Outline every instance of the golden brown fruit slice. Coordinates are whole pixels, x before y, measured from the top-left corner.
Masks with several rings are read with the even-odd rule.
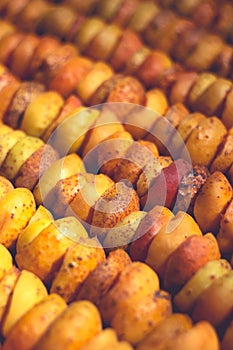
[[[218,231],[221,218],[224,211],[232,198],[232,188],[226,177],[220,172],[216,171],[208,177],[205,183],[201,189],[199,194],[195,202],[194,207],[194,216],[197,222],[200,226],[203,232],[208,232],[208,231],[216,233]]]
[[[103,262],[105,258],[105,253],[103,249],[99,243],[95,238],[92,239],[88,238],[84,238],[79,240],[79,242],[68,249],[65,254],[62,264],[53,280],[52,285],[50,291],[58,294],[63,297],[66,302],[70,302],[74,300],[75,295],[78,291],[81,285],[85,280],[89,273],[96,268],[98,264]]]
[[[166,345],[166,350],[174,350],[172,349],[181,350],[195,350],[199,349],[212,350],[219,350],[219,340],[215,329],[211,325],[211,324],[205,321],[201,321],[193,326],[192,328],[170,339]]]
[[[209,261],[221,258],[218,244],[216,239],[214,235],[208,232],[205,236],[200,236],[194,235],[189,237],[183,242],[179,246],[168,258],[166,264],[164,278],[164,288],[167,290],[172,290],[172,288],[176,288],[185,285],[195,273],[197,271]]]
[[[87,232],[78,220],[73,217],[69,217],[57,220],[46,227],[35,236],[33,232],[28,232],[29,237],[26,239],[30,242],[21,250],[17,251],[16,258],[17,263],[20,268],[24,268],[35,273],[45,282],[51,282],[60,267],[65,254],[68,248],[75,244],[82,237],[87,237]]]
[[[13,248],[20,233],[26,226],[32,216],[36,212],[36,207],[34,198],[32,194],[28,189],[22,188],[14,189],[8,193],[6,195],[0,202],[2,214],[0,218],[0,225],[1,229],[0,236],[0,242],[8,248]]]
[[[53,323],[47,331],[42,337],[37,344],[34,349],[37,350],[51,350],[55,348],[58,350],[79,350],[86,343],[92,338],[100,332],[102,327],[101,320],[99,313],[97,309],[93,304],[88,301],[80,301],[78,302],[74,302],[67,307],[64,311]]]
[[[203,236],[199,227],[192,217],[188,214],[184,212],[180,211],[169,222],[160,229],[153,239],[149,247],[147,255],[145,262],[155,270],[160,276],[164,276],[166,261],[170,255],[184,240],[193,235]]]
[[[98,306],[102,298],[106,295],[117,279],[120,273],[125,267],[131,263],[131,260],[129,256],[125,251],[121,249],[117,249],[109,253],[108,257],[104,262],[100,264],[88,275],[77,294],[77,300],[85,299],[89,300]]]
[[[186,142],[186,147],[190,155],[193,164],[197,164],[207,166],[209,166],[212,160],[214,159],[215,155],[227,132],[226,128],[220,120],[216,117],[211,117],[205,119],[199,123],[197,127],[192,131],[188,138]]]
[[[167,292],[161,290],[157,291],[153,291],[147,295],[144,296],[136,302],[130,301],[126,304],[118,307],[111,321],[111,325],[116,331],[119,338],[127,341],[134,345],[141,341],[159,322],[167,317],[171,314],[172,310],[172,306],[170,296]]]
[[[120,274],[116,282],[101,301],[100,304],[100,309],[104,322],[109,323],[119,309],[124,309],[124,307],[130,303],[135,304],[140,300],[151,292],[159,291],[159,280],[157,274],[149,267],[145,264],[140,262],[133,262],[124,268],[124,269]]]
[[[56,318],[57,318],[66,307],[66,303],[61,297],[56,294],[50,294],[42,299],[39,303],[35,305],[22,316],[14,325],[8,335],[4,343],[4,350],[31,350]]]
[[[128,187],[124,182],[120,182],[110,185],[103,193],[96,202],[93,207],[92,217],[90,222],[91,226],[90,231],[90,235],[93,236],[97,235],[100,240],[104,238],[106,234],[106,229],[114,227],[121,220],[132,212],[138,211],[140,209],[139,204],[139,200],[136,191],[132,187]]]
[[[160,321],[153,329],[150,333],[145,336],[139,343],[136,348],[138,350],[151,350],[149,349],[166,350],[166,344],[169,340],[186,331],[192,327],[192,322],[191,318],[187,315],[177,313],[173,313],[165,319]]]

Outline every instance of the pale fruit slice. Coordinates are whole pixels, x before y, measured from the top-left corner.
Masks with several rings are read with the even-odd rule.
[[[61,154],[65,154],[74,152],[78,152],[83,142],[87,132],[91,127],[93,125],[99,114],[99,111],[96,109],[87,109],[83,107],[80,107],[75,110],[65,119],[63,123],[58,126],[53,135],[52,146]]]
[[[136,211],[131,213],[118,223],[111,229],[107,231],[107,234],[103,242],[103,246],[106,248],[114,248],[112,249],[119,248],[127,248],[127,247],[131,242],[134,235],[142,219],[146,216],[146,212],[140,211]]]
[[[17,130],[15,131],[13,131],[0,136],[0,145],[1,143],[0,152],[0,165],[1,167],[8,153],[12,148],[18,141],[26,136],[26,135],[23,131]]]
[[[188,312],[192,309],[195,302],[199,295],[207,288],[218,278],[222,276],[231,270],[231,265],[227,260],[223,259],[214,260],[207,263],[196,272],[193,276],[178,293],[174,298],[174,302],[180,311],[184,312]]]
[[[44,218],[31,223],[21,232],[17,240],[16,246],[17,252],[21,251],[45,228],[50,225],[52,221],[50,219],[46,218]]]
[[[41,280],[47,283],[51,282],[60,267],[65,254],[68,248],[72,246],[79,241],[82,237],[86,238],[88,235],[85,229],[79,221],[74,217],[66,217],[53,222],[41,231],[34,237],[29,235],[28,240],[33,239],[21,250],[17,251],[16,258],[17,263],[20,269],[26,269],[31,271],[41,278]]]
[[[60,110],[64,103],[63,98],[57,93],[53,91],[48,91],[38,95],[38,96],[34,98],[28,106],[24,114],[21,126],[21,129],[25,131],[29,135],[34,136],[41,137],[46,130],[57,116]]]
[[[43,206],[41,204],[37,209],[35,213],[31,218],[26,228],[20,233],[16,243],[16,250],[17,252],[21,250],[28,244],[46,227],[54,221],[52,214]]]
[[[53,216],[50,211],[46,209],[43,205],[40,205],[37,209],[35,213],[31,218],[29,223],[31,224],[32,223],[41,219],[51,219],[49,220],[53,221]]]
[[[15,144],[11,149],[8,154],[2,166],[2,170],[5,175],[8,179],[13,180],[17,175],[21,167],[28,158],[36,151],[45,144],[44,143],[44,142],[38,138],[27,136],[26,136]]]
[[[67,306],[65,302],[61,297],[56,294],[50,294],[44,298],[27,312],[18,320],[9,333],[4,343],[4,350],[31,350],[40,338],[45,332],[55,319],[64,311]]]
[[[55,186],[59,180],[66,178],[81,172],[81,173],[85,172],[85,168],[81,159],[77,154],[71,154],[58,160],[51,165],[44,173],[41,177],[33,192],[36,200],[37,204],[42,204],[46,197],[49,193]]]
[[[1,244],[0,245],[0,280],[1,280],[7,271],[9,271],[13,266],[13,260],[11,255],[9,251]]]
[[[214,327],[218,327],[224,324],[228,320],[232,317],[233,301],[233,269],[221,276],[216,280],[206,289],[199,296],[196,301],[192,313],[192,317],[194,321],[206,320],[211,323]]]
[[[5,273],[5,274],[1,280],[0,281],[0,316],[1,324],[5,313],[6,309],[8,305],[8,301],[9,301],[13,290],[20,273],[20,271],[14,266],[12,269]]]
[[[44,285],[38,277],[32,273],[26,270],[22,270],[14,288],[11,298],[7,313],[2,326],[2,335],[6,336],[15,323],[31,308],[37,303],[47,296],[47,291]]]

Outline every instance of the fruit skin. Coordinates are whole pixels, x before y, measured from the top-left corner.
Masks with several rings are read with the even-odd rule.
[[[44,285],[38,277],[32,273],[22,269],[16,283],[11,297],[9,303],[7,312],[2,325],[2,333],[5,337],[12,328],[15,323],[29,310],[37,303],[47,296],[47,291]]]
[[[116,282],[101,301],[100,304],[100,311],[104,321],[108,324],[113,318],[117,311],[118,310],[123,309],[130,303],[134,304],[150,293],[152,293],[159,290],[159,280],[157,275],[150,267],[143,263],[139,262],[133,262],[124,268],[124,269],[120,274]]]
[[[92,209],[92,214],[90,222],[91,223],[90,232],[91,237],[96,235],[101,242],[105,238],[106,234],[106,229],[112,228],[121,220],[132,212],[140,210],[138,197],[136,191],[130,187],[129,187],[123,182],[119,182],[111,185],[105,191],[96,202]]]
[[[44,333],[50,326],[55,319],[64,311],[67,306],[65,302],[61,297],[56,294],[50,294],[42,299],[40,302],[35,305],[22,316],[14,325],[11,330],[8,334],[6,339],[4,343],[4,350],[29,350],[33,348]]]
[[[164,278],[164,286],[166,290],[171,290],[178,287],[183,286],[187,282],[188,282],[193,275],[197,271],[209,261],[213,260],[220,259],[220,253],[216,238],[210,233],[200,237],[195,235],[187,238],[168,258],[166,264]]]
[[[21,167],[14,181],[15,187],[26,187],[32,191],[45,171],[57,161],[59,157],[58,154],[50,145],[46,144],[34,152],[24,163]]]
[[[233,200],[231,200],[231,201],[227,207],[226,211],[222,214],[220,224],[219,230],[216,237],[220,248],[221,253],[231,253],[233,249],[233,240],[232,227],[233,219],[232,221],[233,211]]]
[[[41,338],[34,348],[36,350],[50,350],[54,349],[54,347],[58,350],[76,350],[80,349],[88,341],[100,332],[102,327],[101,320],[99,313],[97,309],[93,304],[88,301],[80,301],[71,303],[57,318]]]
[[[228,326],[226,331],[223,337],[221,345],[221,349],[224,350],[231,350],[233,341],[233,323],[232,320],[229,326]]]
[[[154,327],[152,331],[143,338],[137,345],[136,350],[149,350],[155,348],[158,350],[165,350],[167,342],[175,337],[180,334],[185,332],[192,327],[192,322],[191,318],[187,315],[178,313],[172,313],[172,314],[163,320],[162,320]]]
[[[145,217],[146,213],[142,211],[136,211],[131,213],[124,218],[112,228],[108,231],[107,232],[106,236],[103,242],[103,247],[108,249],[108,251],[117,248],[128,249],[129,245],[132,241],[136,230],[142,219]]]
[[[166,345],[166,350],[170,350],[174,349],[181,350],[194,350],[198,349],[213,350],[219,350],[219,342],[217,334],[215,330],[211,325],[211,324],[205,321],[202,321],[197,323],[190,329],[172,338]]]
[[[227,207],[230,202],[232,198],[232,188],[226,177],[220,172],[216,171],[208,177],[205,183],[201,189],[199,194],[195,202],[194,207],[194,216],[196,220],[203,232],[210,232],[217,233],[218,231],[221,218],[222,214]],[[205,209],[208,208],[208,210]]]
[[[165,273],[166,261],[172,252],[174,252],[181,243],[186,239],[191,236],[195,235],[202,236],[202,233],[199,227],[192,217],[188,214],[184,212],[180,211],[167,224],[162,227],[154,237],[149,247],[147,255],[145,262],[150,266],[158,273],[161,278],[163,278]]]
[[[69,96],[75,89],[78,83],[91,69],[93,65],[93,62],[87,58],[82,57],[78,57],[72,58],[60,68],[52,79],[49,84],[50,89],[58,92],[64,97]]]
[[[152,210],[148,212],[146,216],[142,219],[133,237],[131,246],[130,247],[130,255],[133,260],[143,261],[146,259],[148,250],[151,242],[156,235],[162,227],[168,223],[174,215],[170,210],[165,207],[155,206]]]
[[[37,82],[22,82],[19,88],[14,96],[10,106],[4,116],[3,121],[14,129],[19,128],[23,114],[30,103],[36,96],[45,91],[45,87],[44,85]]]
[[[101,301],[112,287],[114,283],[117,279],[121,272],[127,266],[132,262],[129,256],[123,249],[117,249],[110,252],[106,260],[99,264],[87,277],[81,286],[76,296],[76,300],[83,300],[87,299],[94,303],[98,307]]]
[[[123,307],[118,307],[111,321],[111,326],[116,330],[117,334],[120,339],[129,341],[130,343],[134,345],[141,341],[156,325],[171,314],[172,310],[172,306],[170,296],[167,292],[159,290],[160,291],[154,291],[145,296],[137,302],[129,302]]]
[[[91,224],[92,216],[95,204],[101,196],[109,187],[113,185],[113,181],[104,174],[99,174],[95,175],[89,174],[88,180],[80,189],[71,201],[66,211],[65,215],[75,215],[78,219]]]
[[[175,202],[177,193],[181,179],[188,171],[190,171],[191,166],[192,165],[182,159],[178,159],[173,162],[167,167],[162,170],[160,175],[155,178],[147,193],[142,197],[140,201],[146,211],[152,209],[156,205],[167,206],[165,207],[172,208],[175,204]]]
[[[36,210],[35,200],[32,194],[28,189],[22,188],[14,189],[5,195],[5,196],[0,202],[2,213],[0,220],[1,231],[0,236],[0,241],[6,248],[11,249],[14,247],[19,234],[27,225],[30,219]]]
[[[142,47],[142,43],[138,36],[131,30],[127,28],[123,32],[120,40],[112,55],[110,59],[110,63],[116,71],[122,71],[125,65],[125,64],[132,55]]]

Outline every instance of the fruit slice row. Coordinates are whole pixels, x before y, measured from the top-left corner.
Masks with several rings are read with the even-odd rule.
[[[11,1],[2,10],[2,15],[15,22],[25,30],[35,31],[40,34],[56,35],[60,38],[77,43],[82,52],[95,59],[110,60],[115,68],[116,57],[111,55],[120,42],[121,52],[124,52],[123,46],[127,47],[126,42],[130,43],[130,49],[139,50],[142,37],[146,44],[157,50],[162,50],[187,67],[198,71],[207,70],[213,70],[224,76],[231,76],[232,72],[231,65],[233,50],[231,46],[227,44],[217,34],[209,33],[193,21],[179,17],[172,12],[158,7],[158,5],[151,1],[144,2],[127,0],[123,2],[117,0],[109,5],[107,1],[94,1],[95,8],[90,10],[90,14],[84,16],[67,2],[63,6],[42,2],[43,6],[38,7],[38,12],[33,11],[34,2],[24,3],[24,7],[17,6],[17,2]],[[127,27],[128,36],[123,33],[122,28]],[[226,25],[232,20],[230,16]],[[93,2],[89,3],[92,8]],[[111,24],[106,24],[107,20]]]
[[[30,55],[25,56],[25,47],[16,40],[16,47],[12,47],[9,43],[14,42],[15,35],[19,37],[19,33],[13,33],[8,35],[4,35],[3,41],[7,41],[9,46],[8,55],[3,57],[3,62],[8,63],[12,69],[12,59],[10,63],[7,57],[14,57],[13,53],[18,52],[16,62],[20,62],[21,67],[28,72],[30,72],[28,65],[40,61],[33,76],[41,81],[54,90],[66,96],[75,90],[82,100],[87,104],[96,104],[113,101],[122,102],[128,102],[147,105],[144,98],[148,99],[149,91],[145,97],[144,89],[136,78],[124,76],[116,76],[109,65],[100,61],[96,63],[84,57],[78,56],[76,51],[73,46],[61,45],[57,48],[49,45],[51,51],[43,47],[47,40],[50,44],[51,39],[44,38],[39,40],[37,49],[29,50]],[[205,73],[198,74],[193,72],[179,73],[174,74],[176,67],[165,54],[153,50],[139,66],[135,67],[135,71],[131,72],[147,86],[159,86],[163,88],[170,87],[169,97],[172,103],[181,102],[187,104],[192,110],[199,111],[209,116],[218,115],[229,129],[232,125],[232,110],[231,106],[232,96],[232,85],[231,81],[217,77],[213,74]],[[7,86],[4,90],[6,96],[14,94],[18,87],[17,83],[11,86],[9,93]],[[31,45],[30,35],[23,34],[27,41],[20,42],[27,45]],[[6,42],[3,46],[6,53]],[[122,92],[127,88],[127,94]],[[66,80],[66,84],[59,83]],[[16,73],[21,73],[16,69]],[[12,40],[8,40],[10,36]],[[19,57],[23,57],[22,61]]]

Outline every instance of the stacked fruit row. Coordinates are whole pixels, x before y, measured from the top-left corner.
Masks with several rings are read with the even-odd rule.
[[[146,95],[144,89],[137,79],[123,75],[115,75],[113,70],[108,64],[101,61],[95,63],[86,57],[77,56],[77,49],[69,44],[62,44],[55,39],[48,37],[40,38],[32,34],[24,34],[17,32],[15,27],[6,22],[1,22],[2,38],[0,42],[0,60],[9,67],[17,75],[22,78],[34,78],[66,97],[75,90],[84,103],[91,105],[113,101],[143,104],[156,110],[157,105],[153,106],[153,92],[148,91]],[[209,73],[181,72],[176,72],[177,68],[166,55],[158,51],[152,51],[143,61],[136,59],[136,65],[129,59],[134,57],[133,51],[125,49],[125,44],[119,45],[115,52],[118,56],[117,61],[125,64],[127,59],[133,70],[128,73],[133,74],[147,86],[169,87],[168,95],[172,103],[182,102],[189,106],[192,110],[199,111],[209,116],[216,114],[221,117],[224,124],[230,128],[232,124],[232,82]],[[93,52],[98,52],[97,47]],[[103,52],[100,45],[99,50]]]
[[[135,52],[134,60],[144,61],[151,51],[141,43],[141,38],[151,47],[165,52],[180,62],[186,67],[198,71],[209,69],[217,72],[222,75],[232,77],[232,64],[233,51],[232,46],[227,44],[218,35],[207,32],[194,22],[177,16],[173,12],[161,9],[152,1],[141,2],[137,1],[116,1],[110,4],[106,1],[94,1],[95,11],[91,10],[94,2],[89,2],[90,13],[99,17],[86,17],[67,5],[62,6],[44,2],[38,9],[37,0],[27,3],[23,2],[24,7],[18,6],[16,1],[8,1],[5,8],[1,8],[6,17],[12,19],[25,30],[35,31],[41,34],[57,35],[59,38],[75,42],[83,53],[95,59],[109,60],[115,69],[122,69],[123,65],[119,65],[114,53],[115,49],[120,46],[122,52],[122,47]],[[122,27],[127,26],[128,30],[123,31]],[[33,11],[37,5],[38,11]],[[118,56],[123,53],[117,51]],[[84,6],[89,6],[87,1]],[[111,24],[104,22],[109,20]]]
[[[149,266],[141,262],[131,262],[129,255],[121,249],[115,250],[106,257],[103,249],[96,238],[89,238],[85,229],[77,219],[71,217],[55,220],[47,210],[41,206],[36,210],[34,199],[30,191],[22,188],[14,189],[7,179],[1,178],[1,207],[4,218],[1,224],[1,236],[13,232],[18,234],[16,242],[16,261],[20,269],[13,267],[9,252],[1,245],[2,254],[6,257],[2,262],[0,286],[2,293],[2,311],[4,315],[1,328],[2,334],[6,339],[2,349],[50,349],[55,346],[59,349],[92,349],[103,349],[114,344],[113,349],[131,349],[130,345],[124,342],[117,343],[115,331],[121,340],[127,340],[139,349],[145,349],[154,344],[173,349],[181,342],[192,345],[191,349],[197,349],[200,344],[204,344],[205,349],[218,349],[218,339],[211,322],[201,321],[193,325],[188,315],[172,314],[172,306],[169,294],[161,289],[158,276]],[[193,252],[194,271],[202,267],[193,278],[197,279],[200,274],[208,275],[212,263],[211,276],[215,276],[216,281],[208,277],[205,285],[196,283],[195,295],[191,294],[188,301],[190,306],[195,298],[203,297],[206,289],[211,287],[219,298],[224,291],[226,296],[230,293],[233,275],[230,264],[225,260],[218,260],[220,256],[217,243],[213,235],[209,234],[203,236],[198,226],[188,214],[182,213],[178,214],[181,220],[176,224],[178,217],[174,218],[172,213],[167,208],[158,207],[147,214],[146,225],[153,230],[158,230],[158,234],[155,238],[159,240],[164,255],[158,264],[162,266],[169,257],[174,255],[171,252],[182,240],[183,252],[188,249],[188,240],[202,248],[203,256]],[[214,313],[216,320],[224,321],[232,308],[230,296],[225,303],[224,310],[216,308],[209,309],[210,303],[205,300],[206,309]],[[165,227],[167,222],[170,222],[174,245],[167,250],[169,240]],[[98,307],[105,326],[112,326],[114,330],[101,330],[100,316],[93,304]],[[183,301],[185,292],[181,291],[181,296],[176,296],[182,308],[188,307]],[[223,340],[226,345],[232,340],[228,330]],[[49,297],[41,280],[51,292]],[[184,232],[190,231],[189,237],[185,237]],[[16,201],[20,201],[21,205],[15,206]],[[187,271],[193,266],[190,261]],[[196,318],[201,318],[197,309]],[[154,265],[158,254],[154,254]],[[70,304],[67,308],[65,301]],[[193,283],[192,278],[188,283]]]

